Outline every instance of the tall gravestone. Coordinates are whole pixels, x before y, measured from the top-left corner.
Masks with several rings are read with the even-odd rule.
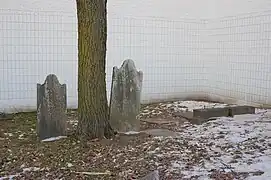
[[[112,82],[111,86],[110,107],[110,123],[113,128],[119,132],[138,131],[140,126],[140,121],[135,117],[139,114],[140,108],[140,101],[142,85],[143,77],[143,73],[137,70],[134,63],[131,59],[128,59],[123,62],[122,66],[118,69],[117,67],[113,67]]]
[[[52,137],[62,136],[66,136],[67,126],[67,118],[66,113],[67,103],[66,86],[65,84],[61,85],[58,80],[57,75],[51,74],[46,77],[44,84],[37,84],[37,133],[40,140]]]

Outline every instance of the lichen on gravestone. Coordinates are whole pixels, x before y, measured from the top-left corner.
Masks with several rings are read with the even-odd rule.
[[[135,117],[139,114],[140,108],[140,102],[142,86],[143,76],[142,72],[137,70],[134,63],[132,59],[126,59],[123,63],[119,69],[115,66],[113,69],[111,89],[110,104],[110,123],[113,128],[119,132],[135,131],[139,131],[139,124],[140,126],[139,120]]]
[[[66,84],[61,85],[58,80],[57,76],[53,74],[49,74],[46,78],[44,84],[37,84],[37,133],[40,140],[43,140],[48,138],[61,136],[65,136],[67,132],[67,117],[66,113],[67,105]]]

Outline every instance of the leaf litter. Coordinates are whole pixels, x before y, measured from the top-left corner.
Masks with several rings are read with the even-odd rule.
[[[177,117],[174,113],[180,111],[191,111],[195,109],[209,107],[222,107],[226,104],[190,101],[177,101],[175,102],[161,103],[145,106],[138,117],[141,121],[142,131],[138,132],[129,132],[118,135],[113,139],[107,140],[81,142],[72,134],[64,138],[57,137],[49,139],[46,143],[37,141],[35,130],[36,113],[22,113],[14,115],[13,120],[0,121],[0,180],[9,179],[120,179],[139,179],[151,172],[159,172],[159,178],[167,180],[188,179],[216,179],[220,180],[247,179],[256,179],[263,180],[271,178],[270,168],[271,164],[271,110],[257,109],[256,114],[235,116],[234,118],[224,117],[199,125],[192,125],[181,117]],[[70,132],[77,126],[76,111],[69,111]],[[175,133],[176,135],[165,135],[163,130],[159,136],[158,129],[166,129]],[[152,123],[148,123],[147,119],[155,119]],[[157,123],[163,120],[171,123]],[[153,128],[157,130],[153,136]]]

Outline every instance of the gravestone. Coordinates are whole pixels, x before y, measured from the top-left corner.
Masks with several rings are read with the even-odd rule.
[[[136,117],[139,113],[140,109],[140,99],[142,86],[143,76],[142,72],[137,70],[134,63],[131,59],[128,59],[123,62],[122,66],[118,69],[117,67],[113,67],[112,82],[111,86],[110,107],[110,124],[117,132],[137,131],[139,130],[140,122]]]
[[[57,78],[55,74],[51,74],[46,77],[44,84],[37,84],[37,133],[40,140],[42,140],[53,137],[64,136],[66,135],[67,127],[67,118],[66,113],[67,103],[66,86],[65,84],[61,85]]]

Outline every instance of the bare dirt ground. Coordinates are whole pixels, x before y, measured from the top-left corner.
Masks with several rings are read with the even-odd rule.
[[[120,135],[111,140],[81,142],[72,135],[62,139],[50,142],[38,142],[35,130],[36,113],[23,113],[15,115],[12,120],[0,121],[0,180],[7,179],[106,179],[122,180],[139,179],[154,170],[159,170],[160,179],[168,180],[189,179],[219,179],[223,180],[244,179],[270,179],[271,175],[269,171],[271,164],[271,111],[258,109],[256,115],[244,115],[231,118],[222,118],[199,125],[192,125],[183,118],[176,116],[176,112],[183,111],[191,111],[196,108],[223,106],[223,104],[188,101],[175,102],[154,104],[142,107],[141,113],[138,117],[141,121],[141,133],[130,133],[126,135]],[[69,129],[71,133],[76,126],[76,111],[69,111]]]

